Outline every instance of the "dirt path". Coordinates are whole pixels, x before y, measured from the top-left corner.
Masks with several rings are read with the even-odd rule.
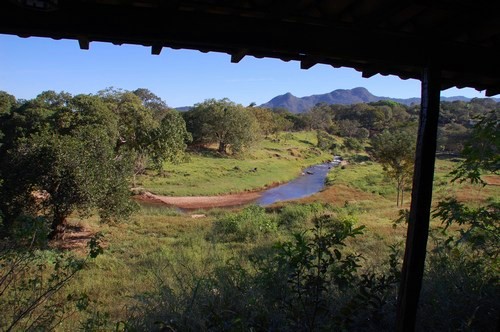
[[[220,207],[225,207],[236,206],[251,203],[260,197],[260,192],[253,192],[214,196],[193,196],[173,197],[156,195],[146,191],[145,193],[135,196],[136,200],[149,203],[161,203],[177,207],[183,209],[198,209]]]
[[[76,251],[81,253],[85,253],[87,249],[87,244],[91,238],[95,235],[96,232],[83,226],[67,225],[66,229],[62,239],[52,240],[50,244],[52,247],[65,250],[69,250]]]

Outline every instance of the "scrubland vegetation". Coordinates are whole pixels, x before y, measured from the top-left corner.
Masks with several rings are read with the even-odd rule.
[[[319,105],[303,116],[237,105],[227,100],[201,102],[191,111],[180,115],[147,90],[130,91],[105,90],[97,96],[72,96],[48,92],[31,101],[19,101],[5,93],[0,97],[2,240],[0,250],[0,329],[5,330],[248,331],[389,331],[394,329],[395,309],[406,230],[405,209],[409,208],[411,173],[406,164],[412,142],[397,150],[401,135],[414,136],[417,109],[390,102],[352,105]],[[440,150],[436,166],[432,224],[417,329],[421,331],[496,331],[499,317],[499,268],[498,105],[485,99],[469,102],[442,103]],[[131,186],[166,195],[208,195],[257,189],[293,178],[304,166],[330,159],[333,154],[342,154],[349,164],[331,169],[324,191],[301,200],[264,207],[252,206],[236,209],[216,209],[186,213],[156,204],[134,206],[129,199]],[[230,130],[243,118],[251,122],[252,133]],[[205,128],[207,113],[220,118]],[[56,237],[47,237],[63,224]]]

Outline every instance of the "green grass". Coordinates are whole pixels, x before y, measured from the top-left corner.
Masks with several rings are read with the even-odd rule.
[[[393,229],[393,221],[397,219],[400,209],[410,209],[410,190],[406,192],[405,203],[403,207],[396,207],[396,191],[394,182],[386,178],[381,165],[375,162],[364,162],[357,164],[347,164],[344,169],[335,167],[329,174],[327,179],[328,185],[323,191],[302,201],[307,202],[318,201],[332,203],[341,207],[347,201],[349,205],[358,209],[359,223],[368,227],[369,231],[358,239],[356,245],[361,251],[374,254],[367,254],[371,259],[376,261],[380,256],[380,252],[386,252],[387,244],[404,240],[406,230],[404,226]],[[466,202],[471,206],[477,206],[484,203],[490,198],[500,197],[500,186],[491,185],[483,186],[456,182],[450,183],[452,178],[449,174],[458,164],[456,160],[451,160],[446,158],[436,159],[433,196],[433,207],[440,200],[450,196],[455,196],[461,201]],[[440,222],[435,220],[430,223],[433,228],[440,226]]]
[[[334,185],[339,184],[354,188],[364,192],[387,197],[396,193],[395,186],[386,177],[381,165],[373,162],[367,162],[359,164],[348,165],[344,168],[338,167],[335,168],[328,174],[327,181],[330,185]]]
[[[71,291],[87,293],[94,301],[92,311],[109,314],[107,329],[112,329],[116,322],[127,319],[136,305],[144,306],[144,294],[156,294],[161,286],[168,287],[174,291],[173,298],[181,299],[193,293],[198,282],[216,276],[233,264],[238,264],[250,274],[254,273],[250,260],[257,255],[264,255],[272,250],[274,243],[291,239],[291,231],[301,231],[310,226],[310,214],[321,208],[318,204],[307,207],[283,202],[282,207],[268,208],[269,218],[265,217],[261,209],[251,209],[238,216],[227,215],[232,212],[222,209],[205,212],[207,218],[195,219],[174,209],[153,205],[143,206],[130,220],[115,224],[100,224],[95,218],[83,221],[75,219],[71,223],[81,224],[87,229],[103,232],[105,251],[68,286]],[[392,222],[397,216],[399,209],[395,205],[395,191],[393,183],[385,179],[381,166],[375,163],[365,162],[334,169],[329,176],[331,186],[307,200],[311,202],[319,201],[338,206],[346,206],[344,210],[358,218],[357,225],[367,225],[366,233],[348,242],[350,251],[362,253],[365,258],[362,262],[365,267],[382,266],[389,254],[388,244],[403,242],[406,230],[404,226],[393,229]],[[217,174],[217,168],[227,169],[239,166],[243,170],[265,160],[264,156],[268,156],[268,163],[258,167],[273,169],[300,167],[306,162],[316,162],[327,155],[322,155],[296,160],[285,154],[287,145],[264,141],[249,159],[195,157],[214,164],[196,169],[194,163],[180,165],[176,172],[189,172],[200,179],[209,170]],[[449,160],[437,160],[434,202],[450,193],[469,200],[472,204],[500,195],[500,186],[477,187],[465,184],[450,184],[448,174],[455,164]],[[62,325],[59,330],[77,330],[80,320],[88,318],[88,314],[77,314]],[[308,143],[298,142],[307,138],[299,134],[296,141],[285,143],[308,152]],[[201,183],[185,193],[197,194],[209,184]],[[230,232],[233,222],[239,223],[234,231]],[[239,276],[235,275],[228,282],[237,282]],[[231,181],[236,182],[233,175],[226,175]],[[245,186],[246,182],[240,180],[239,185]],[[228,187],[218,186],[218,191]],[[435,227],[439,224],[435,221],[431,224]],[[207,194],[217,192],[206,190]],[[280,158],[271,155],[280,154]],[[191,177],[182,175],[182,179]]]
[[[293,139],[277,141],[263,140],[252,150],[247,153],[244,158],[232,157],[215,157],[205,153],[189,153],[189,161],[178,165],[164,164],[165,176],[158,176],[152,173],[138,178],[138,184],[147,190],[159,195],[178,196],[214,195],[228,193],[234,193],[261,189],[274,184],[286,182],[291,180],[300,174],[301,169],[330,159],[333,157],[316,148],[316,135],[312,132],[293,133]]]

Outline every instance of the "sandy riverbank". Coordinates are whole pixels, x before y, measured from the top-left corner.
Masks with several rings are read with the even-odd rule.
[[[135,196],[135,199],[140,202],[153,203],[160,203],[184,209],[197,209],[221,207],[225,207],[236,206],[250,203],[258,199],[260,196],[260,192],[249,192],[233,194],[213,196],[185,196],[175,197],[156,195],[149,192],[145,192]]]

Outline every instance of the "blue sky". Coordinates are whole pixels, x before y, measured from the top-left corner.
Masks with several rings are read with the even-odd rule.
[[[360,86],[365,87],[374,95],[404,98],[420,96],[420,82],[416,80],[401,80],[397,77],[377,75],[369,79],[362,78],[360,73],[348,68],[337,69],[324,65],[317,65],[308,70],[301,70],[298,61],[287,62],[274,59],[258,59],[246,56],[239,64],[231,64],[229,55],[221,53],[202,53],[197,51],[164,49],[159,56],[151,55],[150,48],[132,45],[117,46],[110,43],[91,42],[89,50],[80,50],[76,40],[54,40],[46,38],[20,38],[16,36],[0,35],[0,89],[9,92],[18,98],[29,99],[46,90],[65,91],[73,94],[86,93],[94,93],[108,87],[112,87],[133,90],[137,88],[147,88],[162,98],[172,107],[189,106],[209,98],[228,98],[245,106],[252,102],[263,104],[275,96],[290,92],[298,97],[325,93],[338,89],[349,89]],[[469,97],[484,97],[484,93],[480,93],[472,89],[457,89],[453,88],[442,92],[443,96],[463,95]]]

